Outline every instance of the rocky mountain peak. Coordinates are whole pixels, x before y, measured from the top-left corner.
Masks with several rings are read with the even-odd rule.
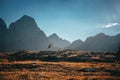
[[[71,44],[70,42],[66,40],[61,38],[55,33],[54,33],[48,37],[49,41],[56,47],[62,49],[66,47]]]
[[[58,39],[60,37],[55,33],[54,33],[48,37],[51,38]]]
[[[0,20],[0,32],[3,32],[7,30],[7,27],[3,19],[1,17]]]

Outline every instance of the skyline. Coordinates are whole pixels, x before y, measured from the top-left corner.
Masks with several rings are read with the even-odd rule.
[[[78,0],[31,0],[29,3],[29,0],[10,0],[12,1],[6,0],[1,0],[0,6],[0,10],[1,12],[0,17],[4,20],[7,25],[7,28],[10,24],[10,23],[14,22],[24,15],[27,15],[33,17],[41,30],[43,30],[47,36],[51,35],[51,34],[55,33],[62,38],[70,41],[71,42],[78,39],[85,40],[87,37],[97,35],[95,34],[100,33],[102,32],[108,35],[114,35],[120,33],[120,9],[119,11],[120,5],[120,0]]]

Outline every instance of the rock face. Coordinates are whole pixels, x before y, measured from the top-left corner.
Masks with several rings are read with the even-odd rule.
[[[10,24],[7,36],[7,47],[6,51],[13,51],[24,50],[22,49],[27,50],[45,50],[49,44],[49,40],[48,39],[42,30],[39,29],[35,21],[32,17],[25,15],[24,16],[15,22]]]
[[[78,40],[71,42],[73,43],[64,49],[76,50],[82,50],[83,48],[83,46],[84,42],[82,40],[78,39]]]
[[[3,52],[6,47],[5,44],[6,46],[5,42],[6,44],[6,37],[7,31],[7,27],[4,21],[4,19],[3,21],[0,17],[0,52]]]
[[[61,37],[60,39],[56,33],[54,33],[48,37],[49,40],[54,47],[58,49],[63,49],[71,44],[69,41],[65,40],[64,41]]]

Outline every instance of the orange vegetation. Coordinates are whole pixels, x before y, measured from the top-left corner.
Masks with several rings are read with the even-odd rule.
[[[118,72],[120,71],[120,64],[118,63],[113,63],[93,62],[51,62],[35,61],[16,61],[16,62],[0,63],[0,80],[119,80],[120,78],[120,76]],[[115,75],[116,74],[118,75]]]

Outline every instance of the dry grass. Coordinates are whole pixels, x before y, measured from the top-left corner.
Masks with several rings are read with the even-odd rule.
[[[111,71],[120,71],[120,64],[116,63],[108,63],[98,62],[100,63],[92,62],[78,62],[80,63],[72,62],[50,62],[34,61],[16,61],[18,62],[13,62],[5,63],[7,62],[0,63],[0,80],[118,80],[120,79],[120,75],[117,75],[111,74],[110,70]],[[85,71],[83,70],[88,69],[90,68],[94,68],[96,70],[94,71]],[[20,66],[15,66],[18,65]]]

